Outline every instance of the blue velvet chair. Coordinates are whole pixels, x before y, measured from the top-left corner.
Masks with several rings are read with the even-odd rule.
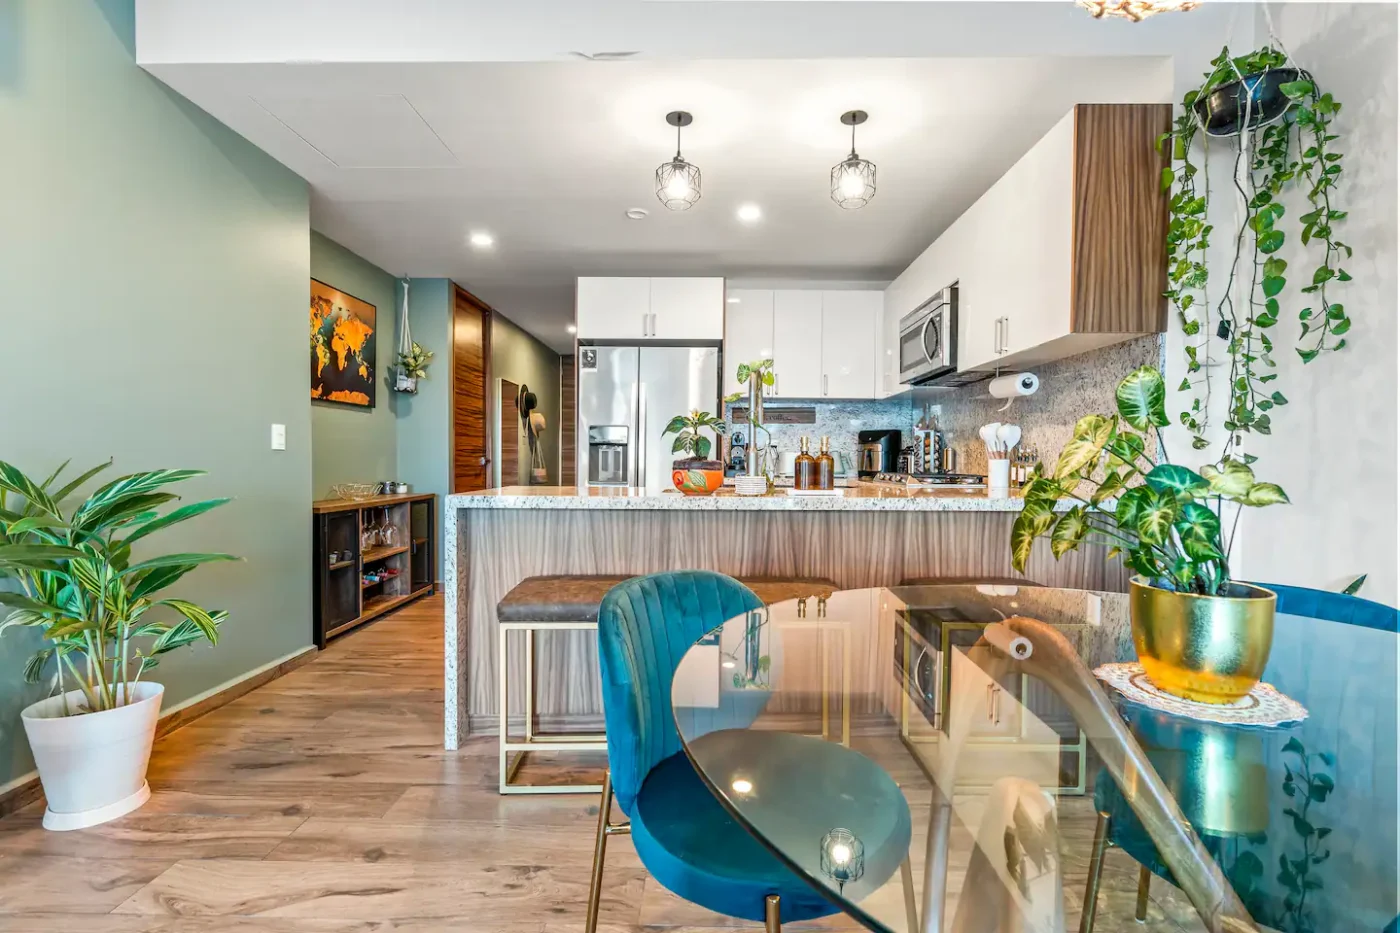
[[[1096,908],[1096,899],[1104,852],[1107,848],[1119,848],[1140,864],[1135,919],[1145,921],[1151,881],[1153,874],[1175,883],[1172,873],[1160,856],[1146,831],[1108,772],[1104,770],[1096,777],[1094,797],[1098,819],[1080,928],[1081,933],[1092,933]],[[1400,610],[1344,593],[1267,583],[1258,584],[1276,593],[1279,613],[1400,633]],[[1183,721],[1170,716],[1143,709],[1134,711],[1138,729],[1179,730]],[[1201,842],[1214,857],[1228,838],[1202,832]],[[1161,744],[1180,748],[1182,738],[1178,735]]]
[[[598,640],[610,771],[603,784],[586,928],[587,933],[596,930],[607,837],[629,831],[641,861],[656,880],[678,896],[719,913],[770,924],[835,914],[839,910],[778,860],[729,814],[696,772],[686,756],[672,716],[670,694],[674,671],[692,643],[727,620],[764,605],[752,591],[729,577],[708,571],[685,571],[637,577],[617,585],[603,598],[599,615]],[[613,800],[631,823],[612,824],[610,813]]]

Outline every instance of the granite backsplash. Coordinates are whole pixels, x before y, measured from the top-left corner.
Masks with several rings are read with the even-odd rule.
[[[765,423],[764,427],[771,433],[772,444],[782,451],[798,451],[800,436],[811,437],[812,451],[816,453],[820,437],[829,435],[833,453],[844,452],[854,461],[858,431],[871,429],[898,428],[903,434],[903,444],[912,443],[912,430],[916,419],[914,399],[906,397],[881,400],[801,400],[791,399],[771,400],[765,403],[765,411],[770,413],[782,409],[807,408],[815,411],[815,423],[781,424]],[[734,425],[733,408],[747,408],[745,401],[725,407],[725,418],[730,425],[729,436],[738,430],[747,437],[748,425],[742,422]]]
[[[1014,399],[1007,411],[998,411],[1007,401],[990,397],[986,382],[948,390],[928,390],[915,401],[913,418],[921,417],[924,403],[928,403],[947,439],[958,452],[958,469],[963,472],[985,473],[987,466],[986,449],[977,432],[981,425],[996,421],[1018,424],[1022,430],[1022,446],[1037,451],[1040,458],[1052,462],[1072,434],[1074,424],[1084,415],[1097,412],[1110,413],[1115,410],[1115,388],[1125,375],[1143,365],[1161,366],[1161,343],[1155,334],[1030,369],[1040,378],[1040,389],[1033,395]],[[1156,440],[1149,438],[1148,456],[1155,458]]]

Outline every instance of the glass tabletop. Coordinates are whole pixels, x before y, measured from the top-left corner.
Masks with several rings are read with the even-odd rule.
[[[1306,721],[1277,728],[1228,727],[1157,713],[1099,687],[1089,672],[1101,662],[1134,659],[1126,595],[1050,588],[982,585],[854,590],[771,606],[728,621],[689,648],[674,676],[671,704],[682,741],[698,772],[738,821],[792,869],[866,927],[885,932],[1010,929],[1048,931],[1077,930],[1095,872],[1096,835],[1154,873],[1149,911],[1170,929],[1275,929],[1290,933],[1384,930],[1397,915],[1396,635],[1387,631],[1279,614],[1265,680],[1309,709]],[[1095,929],[1105,933],[1134,922],[1136,875],[1128,891],[1100,889]]]

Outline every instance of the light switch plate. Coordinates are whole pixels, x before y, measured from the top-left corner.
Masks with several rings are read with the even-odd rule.
[[[286,426],[283,424],[272,424],[271,429],[271,449],[276,450],[286,450]]]

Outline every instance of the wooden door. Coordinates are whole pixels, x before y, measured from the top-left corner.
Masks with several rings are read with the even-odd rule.
[[[560,458],[559,481],[561,485],[574,485],[576,481],[577,452],[576,441],[577,387],[576,358],[573,354],[563,354],[560,359]]]
[[[454,285],[453,340],[453,405],[452,420],[453,442],[453,492],[466,492],[489,488],[492,484],[488,447],[486,378],[490,349],[490,308],[470,293]]]

